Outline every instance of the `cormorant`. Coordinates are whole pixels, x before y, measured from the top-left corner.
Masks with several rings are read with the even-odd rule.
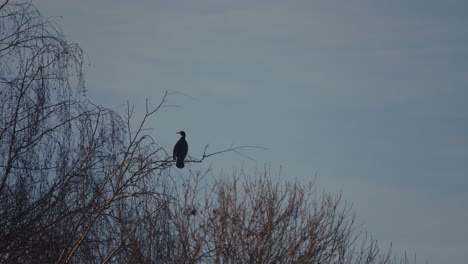
[[[175,145],[173,151],[173,159],[176,160],[176,165],[178,169],[184,168],[184,160],[187,154],[188,150],[188,145],[185,139],[186,135],[184,131],[181,131],[176,133],[181,135],[181,137]]]

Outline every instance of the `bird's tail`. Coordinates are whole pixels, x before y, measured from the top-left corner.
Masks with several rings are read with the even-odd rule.
[[[182,169],[180,168],[184,168],[184,161],[182,160],[177,160],[176,164],[177,168]]]

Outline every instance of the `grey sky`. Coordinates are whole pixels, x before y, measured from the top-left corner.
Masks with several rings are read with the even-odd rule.
[[[282,165],[285,177],[311,180],[316,172],[318,185],[328,191],[339,192],[357,211],[358,221],[385,246],[392,240],[396,252],[416,252],[419,260],[427,260],[431,263],[466,263],[468,243],[468,104],[468,2],[451,0],[336,1],[332,0],[285,1],[211,0],[191,1],[139,1],[43,0],[35,2],[45,16],[64,16],[57,20],[67,36],[86,50],[90,64],[86,69],[88,98],[110,107],[121,105],[128,99],[138,107],[148,98],[156,104],[165,90],[182,92],[190,95],[172,97],[169,103],[181,106],[167,109],[152,122],[154,136],[169,150],[177,139],[174,131],[187,130],[191,156],[198,156],[206,143],[219,149],[233,144],[253,144],[263,146],[270,150],[248,152],[257,162],[245,161],[244,165],[253,167],[271,161],[273,168]],[[242,164],[242,158],[228,155],[211,160],[217,168],[229,169]]]

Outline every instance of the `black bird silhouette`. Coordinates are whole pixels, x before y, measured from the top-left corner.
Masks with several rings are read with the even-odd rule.
[[[181,131],[176,133],[181,135],[181,137],[175,145],[173,151],[173,159],[176,160],[176,165],[178,169],[184,168],[184,160],[187,154],[188,150],[188,145],[185,139],[186,135],[184,131]]]

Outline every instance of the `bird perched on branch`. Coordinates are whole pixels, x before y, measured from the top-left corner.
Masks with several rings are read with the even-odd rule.
[[[188,145],[185,139],[186,135],[184,131],[181,131],[176,133],[181,135],[181,137],[175,145],[173,151],[173,159],[176,160],[176,165],[178,169],[184,168],[184,160],[187,154],[188,150]]]

